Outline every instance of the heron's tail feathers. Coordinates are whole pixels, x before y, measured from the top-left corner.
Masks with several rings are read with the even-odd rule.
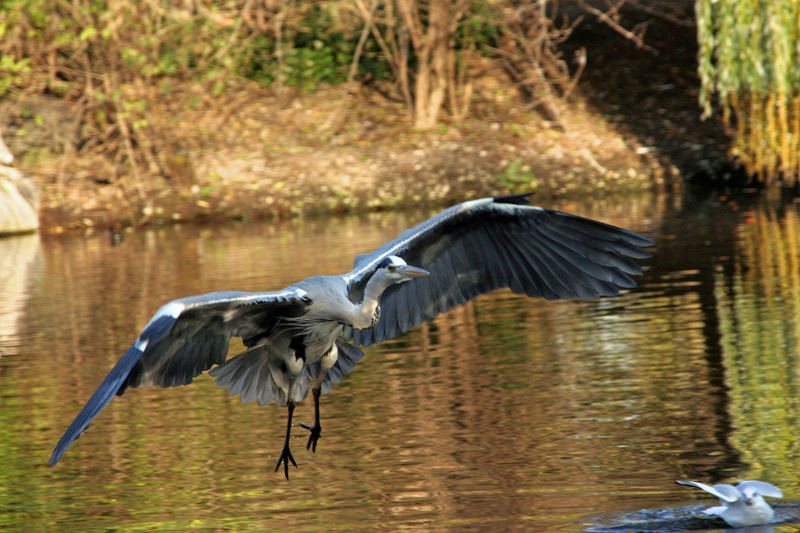
[[[211,370],[209,374],[215,378],[215,385],[227,388],[228,393],[234,395],[238,394],[242,402],[247,403],[257,400],[259,405],[266,405],[272,402],[279,406],[286,405],[287,399],[286,391],[277,385],[271,373],[268,362],[268,345],[260,345],[251,348],[228,360]],[[336,340],[338,354],[337,362],[327,373],[322,385],[322,392],[326,393],[348,373],[354,368],[356,363],[364,357],[363,352],[350,344],[341,340]],[[302,401],[308,394],[310,387],[310,380],[299,377],[293,385],[293,398],[295,402]],[[319,374],[320,363],[316,362],[307,370],[314,381]]]
[[[259,345],[243,352],[228,360],[211,370],[209,374],[215,378],[215,385],[226,387],[228,392],[233,395],[238,394],[242,402],[247,403],[257,400],[259,405],[266,405],[273,401],[278,405],[286,405],[286,393],[277,386],[271,374],[268,364],[267,348],[263,345]]]

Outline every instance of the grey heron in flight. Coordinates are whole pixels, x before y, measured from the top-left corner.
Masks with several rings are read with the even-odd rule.
[[[588,298],[617,295],[620,289],[637,286],[631,276],[641,274],[642,268],[632,260],[651,256],[643,248],[654,244],[652,240],[632,232],[586,218],[527,204],[527,194],[474,200],[455,205],[404,233],[370,253],[357,256],[352,272],[336,276],[314,276],[274,292],[216,292],[173,300],[160,308],[85,405],[56,446],[49,461],[52,466],[116,394],[121,395],[127,388],[147,385],[174,386],[192,383],[193,378],[215,366],[209,373],[232,394],[239,394],[242,401],[288,406],[285,441],[275,471],[283,464],[287,480],[290,461],[296,467],[289,445],[294,406],[312,391],[315,408],[314,426],[300,424],[311,433],[306,448],[314,452],[321,434],[319,410],[320,395],[329,391],[364,355],[357,346],[365,347],[392,338],[480,294],[506,287],[517,293],[549,299]],[[230,338],[240,336],[247,350],[227,359]]]
[[[778,487],[766,482],[755,480],[746,480],[732,484],[717,484],[710,486],[704,483],[692,481],[675,481],[679,484],[699,488],[719,498],[722,505],[703,510],[703,514],[721,517],[730,527],[739,528],[769,524],[774,519],[774,511],[765,500],[763,496],[778,498],[783,498],[782,492]]]

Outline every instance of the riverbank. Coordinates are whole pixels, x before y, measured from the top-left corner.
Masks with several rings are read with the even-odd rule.
[[[221,109],[218,101],[211,102],[203,109],[164,109],[175,123],[175,172],[170,176],[139,177],[123,175],[104,184],[102,169],[111,163],[78,157],[24,170],[37,177],[42,191],[42,227],[53,232],[68,228],[140,225],[181,220],[240,218],[264,218],[385,209],[424,204],[444,204],[471,197],[530,190],[544,197],[581,192],[604,194],[665,185],[667,174],[647,148],[626,138],[592,112],[567,110],[562,116],[562,125],[550,124],[529,112],[443,125],[437,132],[410,132],[402,110],[383,105],[375,98],[355,97],[340,88],[309,94],[297,94],[285,105],[275,96],[242,91],[230,97]]]
[[[321,87],[309,93],[298,90],[271,91],[248,82],[232,81],[223,97],[210,97],[201,86],[178,87],[150,113],[162,122],[148,125],[162,171],[120,172],[121,165],[104,157],[99,150],[31,150],[23,138],[6,138],[12,148],[21,147],[18,167],[36,180],[41,192],[42,231],[59,232],[71,229],[137,226],[175,221],[206,221],[301,216],[424,205],[443,205],[473,197],[523,191],[535,191],[538,203],[573,194],[613,194],[644,189],[674,187],[705,173],[713,173],[726,165],[727,138],[718,119],[700,122],[691,28],[677,34],[672,28],[652,28],[647,37],[659,54],[640,52],[601,24],[584,24],[571,42],[574,49],[591,42],[589,61],[575,93],[558,106],[558,120],[547,120],[527,107],[503,74],[486,69],[476,80],[471,117],[456,123],[443,122],[434,132],[412,131],[405,109],[368,87]],[[37,108],[44,121],[28,120],[21,128],[57,143],[70,144],[62,138],[74,119],[66,105],[39,98],[19,105]]]

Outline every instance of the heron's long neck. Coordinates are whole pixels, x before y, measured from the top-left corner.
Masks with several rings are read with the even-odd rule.
[[[354,323],[355,327],[361,329],[371,327],[376,321],[379,314],[379,302],[381,296],[389,284],[386,279],[378,275],[373,275],[368,282],[365,288],[363,300],[358,308],[358,323]]]

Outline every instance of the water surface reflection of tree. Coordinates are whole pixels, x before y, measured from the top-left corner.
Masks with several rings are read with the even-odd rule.
[[[800,365],[797,352],[800,329],[800,224],[796,210],[791,208],[784,211],[772,209],[752,211],[738,230],[739,254],[733,272],[727,275],[719,268],[715,275],[725,379],[730,398],[730,415],[733,428],[731,443],[741,451],[744,460],[750,464],[749,477],[769,480],[785,488],[800,469],[800,440],[797,435],[800,419]]]

